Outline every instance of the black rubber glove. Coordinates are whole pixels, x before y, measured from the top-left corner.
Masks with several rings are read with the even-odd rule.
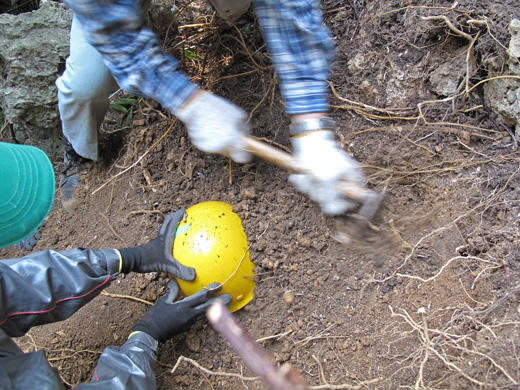
[[[162,271],[170,273],[183,280],[192,281],[195,277],[195,269],[184,266],[174,259],[173,254],[173,247],[177,226],[183,217],[185,210],[183,209],[168,215],[165,219],[156,238],[147,243],[135,247],[119,249],[122,259],[122,264],[121,273],[135,272],[139,273],[156,272]]]
[[[185,331],[198,319],[204,316],[207,310],[215,300],[219,299],[226,305],[231,301],[232,297],[228,294],[223,294],[208,300],[209,297],[221,289],[220,283],[214,283],[192,295],[174,303],[178,293],[179,288],[176,280],[172,278],[168,284],[169,291],[150,308],[133,328],[133,332],[144,332],[160,342],[164,342],[172,337]]]

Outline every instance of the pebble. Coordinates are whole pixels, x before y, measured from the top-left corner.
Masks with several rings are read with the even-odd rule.
[[[289,291],[283,294],[283,297],[286,303],[289,304],[293,304],[295,300],[295,297],[293,293]]]

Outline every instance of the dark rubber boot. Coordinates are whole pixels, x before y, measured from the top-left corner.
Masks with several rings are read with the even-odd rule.
[[[85,163],[92,161],[82,157],[75,152],[71,144],[67,141],[65,141],[64,166],[60,181],[60,195],[63,208],[69,213],[73,214],[78,204],[77,193],[78,187],[81,183],[81,179],[80,175],[86,168]]]

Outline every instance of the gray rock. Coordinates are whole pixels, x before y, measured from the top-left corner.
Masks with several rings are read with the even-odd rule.
[[[457,52],[453,53],[453,57],[446,62],[442,64],[437,68],[433,70],[430,76],[430,82],[432,86],[432,90],[438,95],[447,97],[455,95],[460,92],[461,84],[466,75],[466,54],[468,50],[468,45],[458,50]]]
[[[61,130],[55,82],[64,70],[65,61],[69,53],[69,33],[72,13],[63,6],[54,2],[44,2],[38,10],[18,15],[0,14],[0,69],[4,69],[0,77],[0,104],[6,120],[13,125],[17,141],[35,145],[52,155],[56,155],[61,145],[60,136]]]
[[[485,83],[484,88],[484,96],[486,104],[495,112],[505,125],[515,129],[517,139],[520,139],[520,79],[520,64],[518,60],[520,57],[520,19],[513,19],[510,24],[509,28],[511,35],[511,39],[509,44],[509,48],[506,52],[508,58],[504,68],[490,66],[489,77],[514,76],[507,78],[498,78]]]

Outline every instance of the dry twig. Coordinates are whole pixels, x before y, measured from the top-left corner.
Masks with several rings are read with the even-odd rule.
[[[126,299],[133,300],[138,302],[143,303],[147,305],[152,306],[155,304],[153,303],[133,296],[116,294],[105,292],[107,291],[102,291],[101,294],[109,297],[116,298]]]
[[[139,157],[134,163],[125,169],[109,179],[103,184],[91,193],[92,196],[103,188],[108,184],[134,167],[152,150],[155,146],[163,140],[165,136],[169,133],[176,123],[178,119],[175,119],[170,126],[162,136],[151,146],[146,150],[144,154]]]

